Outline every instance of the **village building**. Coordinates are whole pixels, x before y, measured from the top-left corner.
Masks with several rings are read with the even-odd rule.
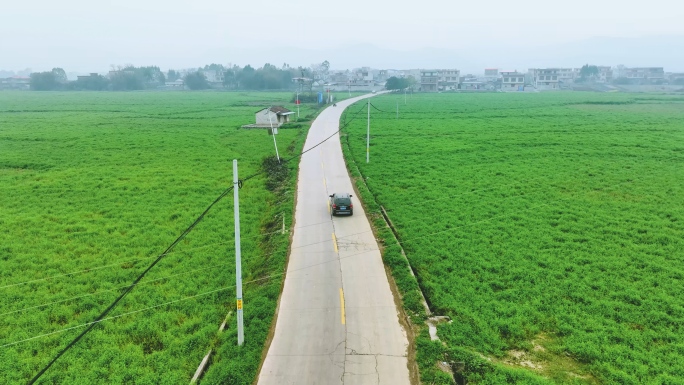
[[[559,68],[533,68],[528,71],[531,78],[531,82],[537,90],[556,90],[560,89],[559,82],[560,82],[559,77],[560,72],[561,72]]]
[[[438,83],[438,91],[447,91],[456,90],[459,88],[460,80],[460,70],[454,69],[443,69],[438,71],[439,76]]]
[[[515,71],[501,71],[501,78],[502,79],[501,86],[501,90],[506,92],[517,91],[524,91],[525,81],[525,74]]]
[[[420,70],[420,90],[424,92],[438,92],[438,84],[439,76],[437,70]]]
[[[679,72],[681,73],[667,73],[667,78],[670,84],[684,84],[684,72]]]
[[[224,83],[224,73],[222,70],[204,69],[200,71],[204,74],[207,81],[211,87],[216,88],[222,87]]]
[[[22,76],[13,76],[8,78],[0,79],[0,90],[30,90],[30,78]]]
[[[244,128],[265,128],[278,127],[290,121],[290,116],[296,113],[281,106],[274,106],[267,108],[263,108],[255,113],[255,124],[241,126]]]
[[[88,75],[78,75],[77,77],[77,81],[88,81],[92,79],[97,79],[99,78],[99,74],[97,73],[91,73]]]
[[[660,83],[665,81],[665,73],[663,67],[640,67],[628,68],[620,65],[617,72],[619,77],[629,79],[635,83],[654,84]]]
[[[468,91],[484,91],[488,89],[489,88],[487,84],[487,83],[473,79],[469,79],[461,81],[460,85],[459,85],[461,90]]]
[[[598,81],[604,83],[608,83],[612,82],[613,78],[613,70],[611,66],[598,66],[599,74]]]
[[[558,68],[558,75],[559,87],[561,87],[573,84],[579,76],[579,69],[573,68]]]
[[[496,68],[486,68],[484,71],[484,76],[486,80],[491,81],[497,80],[499,76],[499,70]]]
[[[456,69],[428,69],[424,70],[420,70],[420,90],[424,92],[431,92],[455,90],[459,89],[460,79],[460,70]]]

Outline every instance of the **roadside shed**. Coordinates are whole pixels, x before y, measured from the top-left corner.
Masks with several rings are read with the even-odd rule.
[[[270,125],[271,121],[275,126],[276,124],[279,126],[285,123],[289,122],[290,115],[295,113],[281,106],[271,106],[273,107],[261,109],[255,113],[256,124],[261,124]]]

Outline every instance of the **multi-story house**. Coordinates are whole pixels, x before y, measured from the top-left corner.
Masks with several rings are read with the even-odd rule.
[[[499,75],[499,73],[498,69],[494,68],[486,68],[484,71],[484,75],[485,79],[490,80],[494,80],[498,79]]]
[[[525,74],[515,71],[502,71],[501,74],[502,83],[501,90],[504,91],[524,91],[525,79]]]
[[[625,77],[629,79],[638,80],[649,83],[655,83],[666,80],[665,79],[664,67],[637,67],[635,68],[622,68],[622,77]]]
[[[599,72],[599,76],[598,80],[601,82],[606,83],[610,83],[613,79],[613,70],[611,66],[598,66]]]
[[[531,69],[528,71],[530,79],[535,88],[539,90],[554,90],[561,89],[559,85],[560,81],[559,76],[561,72],[561,68],[537,68],[535,69]]]
[[[432,92],[454,90],[458,89],[460,81],[460,70],[454,69],[429,69],[427,70],[420,70],[420,75],[421,91],[426,92]]]
[[[431,69],[429,70],[420,70],[420,90],[424,92],[438,92],[439,71],[435,69]]]
[[[454,69],[443,69],[438,71],[438,90],[443,91],[457,90],[459,88],[460,80],[460,70]]]

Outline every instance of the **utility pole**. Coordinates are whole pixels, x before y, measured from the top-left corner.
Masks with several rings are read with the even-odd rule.
[[[396,109],[396,119],[399,119],[399,111],[398,102],[397,100]]]
[[[275,150],[278,162],[280,164],[280,160],[277,145],[275,135],[276,137],[277,131],[277,127],[274,131],[271,116],[271,112],[272,105],[267,111],[267,112],[269,116],[269,120],[271,131],[271,133],[273,137]]]
[[[299,120],[300,114],[300,104],[298,96],[299,95],[299,91],[297,91],[296,96],[297,113],[297,117]]]
[[[407,103],[407,97],[406,99],[407,95],[407,90],[405,87],[405,106]]]
[[[370,127],[370,98],[368,98],[367,120],[367,155],[366,160],[368,164],[369,162],[369,147]]]
[[[239,191],[238,168],[238,162],[236,158],[233,161],[234,207],[235,239],[236,277],[236,294],[237,316],[238,338],[238,345],[242,346],[244,342],[243,307],[242,292],[241,252],[240,243],[239,201]]]

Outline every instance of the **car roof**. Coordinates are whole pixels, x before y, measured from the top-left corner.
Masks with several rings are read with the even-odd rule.
[[[352,196],[348,193],[335,193],[334,196],[336,198],[349,198]]]

